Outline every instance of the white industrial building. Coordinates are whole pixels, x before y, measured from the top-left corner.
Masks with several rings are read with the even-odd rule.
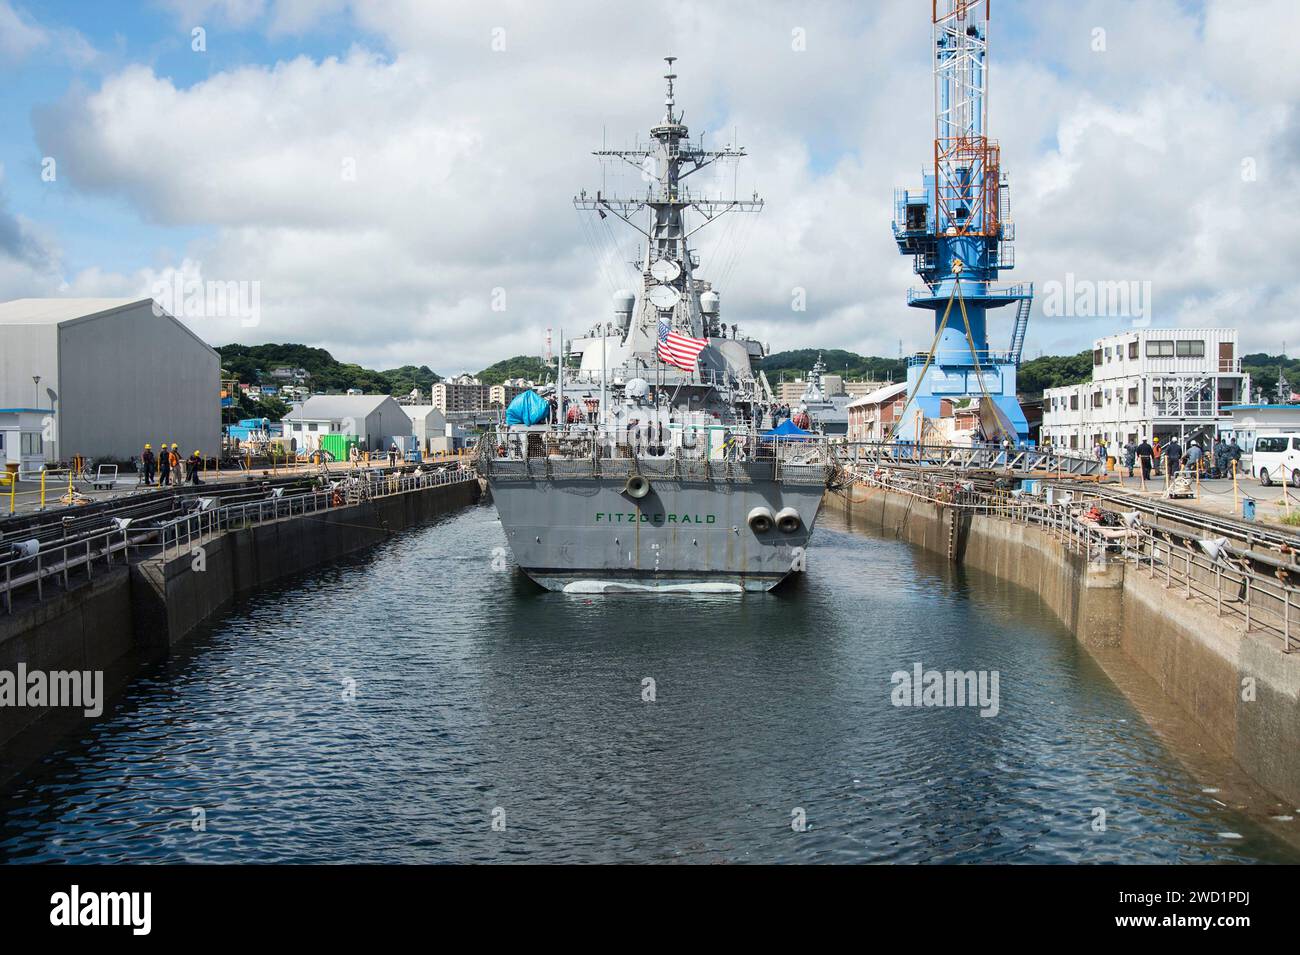
[[[1207,445],[1221,431],[1232,427],[1228,408],[1248,399],[1250,376],[1241,371],[1236,329],[1139,329],[1099,339],[1094,343],[1092,380],[1084,384],[1045,389],[1040,440],[1061,448],[1091,450],[1098,442],[1177,438],[1184,445],[1197,438]]]
[[[430,405],[402,405],[403,410],[412,422],[412,434],[418,441],[420,450],[427,454],[434,450],[434,444],[441,446],[447,434],[447,418],[437,407]]]
[[[413,432],[412,420],[398,402],[389,395],[315,395],[285,415],[282,422],[284,438],[293,438],[299,451],[315,451],[319,446],[319,438],[325,434],[341,434],[356,437],[362,450],[385,453],[395,437],[409,437]]]
[[[220,360],[218,354],[178,320],[155,306],[151,299],[41,298],[0,302],[0,409],[10,409],[24,467],[41,462],[70,461],[76,456],[123,461],[139,454],[145,444],[177,443],[184,457],[196,450],[215,455],[220,449]],[[12,441],[6,428],[5,457],[10,458]],[[33,429],[37,420],[41,422],[38,452]]]

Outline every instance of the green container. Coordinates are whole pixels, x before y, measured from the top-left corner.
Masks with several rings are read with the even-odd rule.
[[[320,435],[319,445],[322,449],[329,452],[336,461],[349,461],[351,449],[360,445],[358,435],[331,434]]]

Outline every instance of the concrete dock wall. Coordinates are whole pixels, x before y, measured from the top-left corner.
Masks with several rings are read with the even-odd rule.
[[[141,640],[150,645],[169,646],[184,638],[229,603],[234,597],[374,544],[398,532],[477,501],[481,490],[477,481],[438,486],[223,533],[201,542],[202,553],[184,552],[165,561],[147,561],[132,567],[132,592],[136,630]]]
[[[1279,639],[1260,632],[1245,633],[1239,621],[1217,615],[1213,603],[1187,597],[1176,587],[1167,590],[1159,573],[1153,580],[1147,569],[1115,560],[1095,563],[1063,546],[1044,528],[913,499],[902,493],[856,485],[828,498],[828,504],[846,509],[856,525],[864,522],[883,533],[989,573],[1035,592],[1088,649],[1119,648],[1124,659],[1148,675],[1195,723],[1259,785],[1292,806],[1300,806],[1300,653],[1283,654]]]
[[[107,670],[124,665],[134,654],[156,655],[185,638],[239,595],[367,547],[417,524],[476,502],[482,493],[479,481],[445,484],[221,533],[201,540],[202,555],[190,553],[97,571],[93,579],[76,584],[68,591],[0,616],[0,671],[16,672],[20,663],[29,671]],[[52,712],[50,708],[0,706],[0,780],[14,768],[6,748],[19,735]]]

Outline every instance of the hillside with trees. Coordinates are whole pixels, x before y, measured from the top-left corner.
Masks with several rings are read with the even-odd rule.
[[[315,391],[341,393],[353,388],[374,394],[405,394],[418,385],[425,393],[440,377],[426,366],[406,366],[386,371],[379,371],[336,360],[327,350],[293,343],[276,344],[272,343],[249,346],[233,343],[215,348],[221,357],[224,376],[249,384],[286,384],[270,376],[273,370],[280,367],[302,368],[310,375],[309,386]]]
[[[1034,399],[1041,398],[1044,389],[1082,383],[1090,381],[1093,367],[1092,351],[1089,349],[1070,356],[1042,356],[1020,364],[1017,380],[1019,397]]]
[[[805,379],[820,355],[828,374],[842,375],[846,380],[901,381],[905,376],[904,365],[899,360],[867,356],[840,349],[817,349],[813,348],[787,351],[771,354],[762,360],[761,367],[769,381],[774,385],[784,376],[784,380]]]
[[[488,385],[499,384],[508,379],[521,378],[537,383],[541,383],[555,376],[554,366],[545,364],[539,357],[522,355],[499,361],[479,372],[477,376],[483,383]]]

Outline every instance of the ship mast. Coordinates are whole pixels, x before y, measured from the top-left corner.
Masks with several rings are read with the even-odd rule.
[[[577,209],[595,211],[603,218],[611,213],[644,236],[647,241],[642,266],[642,291],[634,318],[629,324],[623,342],[628,354],[654,355],[661,319],[683,334],[700,339],[709,335],[698,296],[709,287],[693,277],[697,262],[687,244],[691,236],[730,211],[759,211],[764,203],[756,193],[748,200],[694,198],[682,180],[722,159],[738,159],[746,155],[745,149],[729,146],[720,150],[705,150],[701,144],[690,143],[688,129],[675,105],[673,64],[676,57],[664,57],[668,65],[664,118],[651,129],[652,144],[630,149],[603,149],[592,152],[596,157],[620,159],[637,168],[648,185],[644,198],[605,197],[600,191],[592,198],[584,192],[573,200]],[[689,229],[684,214],[687,208],[694,208],[704,219]],[[649,218],[644,228],[636,221],[643,209]]]

